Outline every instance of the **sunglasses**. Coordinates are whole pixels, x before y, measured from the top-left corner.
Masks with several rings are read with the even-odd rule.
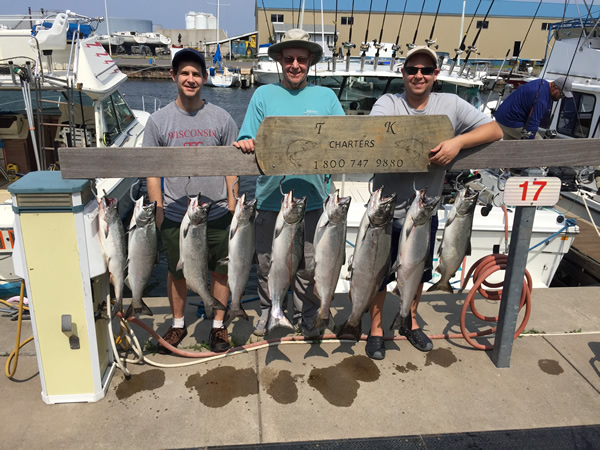
[[[282,57],[284,64],[288,65],[292,65],[296,60],[298,63],[298,65],[306,65],[308,62],[308,57],[299,56],[301,57],[284,56],[286,57]]]
[[[435,67],[422,67],[406,66],[405,65],[404,70],[408,75],[415,75],[420,71],[422,75],[427,76],[429,76],[433,74],[436,69]]]

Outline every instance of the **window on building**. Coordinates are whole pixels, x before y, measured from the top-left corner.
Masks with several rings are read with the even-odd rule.
[[[521,41],[514,41],[513,50],[513,57],[518,57],[520,53],[521,45]]]
[[[551,26],[551,23],[542,23],[541,26],[541,30],[549,30]]]
[[[282,14],[271,14],[271,22],[276,23],[284,23],[284,15]]]
[[[489,23],[489,21],[477,21],[477,28],[480,29],[488,29]]]
[[[345,17],[341,17],[341,24],[344,25],[352,25],[353,23],[353,16],[347,16]]]

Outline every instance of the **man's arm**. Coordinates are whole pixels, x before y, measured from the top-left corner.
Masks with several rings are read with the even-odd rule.
[[[159,230],[160,229],[164,220],[164,212],[160,177],[154,177],[150,178],[147,178],[147,186],[148,194],[150,202],[156,201],[156,224]]]
[[[239,195],[239,183],[234,184],[238,177],[236,176],[226,176],[227,193],[228,205],[229,210],[233,213],[235,210],[236,203],[236,199]],[[235,196],[232,190],[233,188],[235,191]]]
[[[429,160],[434,164],[443,166],[448,164],[454,160],[462,148],[469,148],[499,140],[503,137],[503,132],[495,121],[482,125],[471,131],[442,142],[431,150],[432,155]]]

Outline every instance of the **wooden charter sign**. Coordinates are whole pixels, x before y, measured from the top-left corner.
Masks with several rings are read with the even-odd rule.
[[[454,132],[448,116],[433,115],[429,116],[292,116],[266,117],[260,126],[256,140],[256,158],[261,171],[267,175],[294,174],[323,174],[405,172],[426,172],[429,164],[429,151],[441,142],[454,137]]]

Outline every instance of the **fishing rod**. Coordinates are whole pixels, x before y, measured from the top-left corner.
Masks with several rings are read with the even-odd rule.
[[[367,25],[366,29],[365,36],[363,43],[361,43],[360,48],[362,52],[361,57],[361,69],[360,67],[361,72],[364,71],[364,66],[366,57],[366,53],[369,49],[370,45],[368,41],[368,37],[372,7],[373,0],[371,0],[370,5]]]
[[[484,104],[484,111],[486,109],[490,99],[492,93],[500,77],[503,68],[509,56],[510,52],[510,47],[507,51],[507,52],[499,70],[493,83],[491,88],[489,89],[489,93],[485,103]],[[500,99],[500,97],[497,102],[497,106],[499,105]]]
[[[350,18],[351,20],[348,41],[342,43],[343,47],[347,50],[346,57],[346,72],[349,72],[350,61],[351,49],[357,47],[352,41],[352,32],[354,20],[353,14],[354,8],[354,0],[352,0],[352,9]],[[343,85],[345,82],[346,78],[343,79]],[[340,94],[341,96],[341,89]]]
[[[374,40],[374,45],[377,50],[376,53],[373,66],[374,66],[374,71],[377,70],[378,63],[380,54],[380,49],[384,46],[380,43],[382,42],[384,26],[387,13],[388,4],[389,0],[386,0],[386,3],[383,18],[382,24],[379,37],[379,42],[376,40]],[[384,48],[384,52],[388,50]]]
[[[477,41],[487,19],[495,0],[492,1],[481,24],[475,37],[470,47],[468,47],[466,56],[458,75],[460,77],[464,71],[465,68],[472,53],[477,51],[477,47],[475,47]]]
[[[336,7],[334,25],[334,30],[333,45],[329,45],[330,52],[331,50],[332,52],[332,71],[335,72],[336,70],[337,48],[337,43],[338,37],[337,33],[338,15],[338,0],[336,0]]]
[[[395,62],[396,56],[401,47],[399,44],[400,33],[402,28],[405,13],[408,0],[405,0],[405,3],[402,15],[400,24],[398,30],[397,37],[395,43],[392,47],[393,52],[391,58],[390,69],[393,73]],[[386,88],[384,92],[388,89],[391,81],[391,77],[386,84]],[[402,51],[399,53],[402,54]]]
[[[519,49],[518,50],[517,54],[515,56],[515,60],[513,64],[510,72],[511,74],[518,65],[519,57],[526,42],[530,31],[542,3],[542,0],[540,0],[531,22],[525,36]]]
[[[466,39],[468,35],[470,29],[477,14],[479,7],[481,4],[482,0],[480,0],[476,8],[475,12],[471,18],[471,20],[467,29],[458,48],[455,49],[455,55],[450,65],[448,74],[451,75],[457,62],[459,57],[464,51],[466,47]]]
[[[264,0],[262,1],[262,5],[265,17],[265,21],[267,22],[267,29],[269,33],[269,42],[273,44],[274,43],[273,37],[271,33],[271,25],[268,19],[266,9],[264,4]],[[258,48],[257,51],[258,53]]]
[[[435,41],[437,40],[433,40],[433,37],[436,24],[442,0],[439,0],[438,5],[434,19],[431,30],[429,38],[425,40],[427,46],[429,47],[437,42]],[[438,45],[435,45],[434,48],[438,50]]]
[[[421,9],[418,20],[417,24],[413,38],[412,43],[406,43],[407,47],[409,50],[415,47],[416,47],[416,40],[420,23],[425,4],[426,0],[423,0],[422,8]]]

